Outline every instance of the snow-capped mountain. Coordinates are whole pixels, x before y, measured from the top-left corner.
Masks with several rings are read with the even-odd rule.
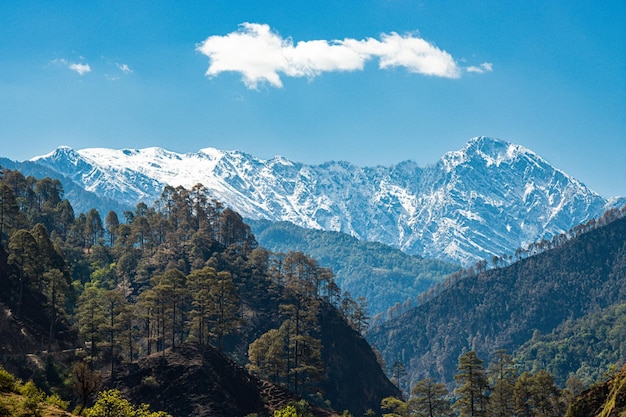
[[[409,160],[390,167],[363,168],[344,162],[330,162],[315,166],[290,161],[281,157],[263,161],[245,153],[207,148],[196,153],[179,154],[159,148],[132,150],[93,149],[73,150],[63,146],[49,154],[31,160],[53,169],[97,194],[134,207],[140,200],[150,204],[159,198],[164,185],[191,187],[200,182],[211,191],[214,197],[248,218],[290,221],[304,227],[345,232],[362,239],[383,242],[412,254],[447,259],[467,264],[496,255],[509,254],[519,247],[564,231],[601,213],[607,208],[607,200],[522,146],[491,138],[479,137],[470,140],[463,149],[447,153],[434,165],[421,167]]]

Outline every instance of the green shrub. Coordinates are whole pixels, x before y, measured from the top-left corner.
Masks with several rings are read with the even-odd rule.
[[[20,393],[24,396],[24,400],[22,405],[25,411],[24,415],[29,416],[40,416],[42,407],[41,403],[45,400],[46,396],[32,381],[28,381],[27,383],[20,387]]]
[[[144,385],[150,387],[155,388],[159,387],[159,384],[157,380],[154,376],[147,376],[142,379],[142,385]]]
[[[7,404],[1,399],[0,400],[0,417],[9,417],[13,415],[12,411],[11,410]]]
[[[2,367],[0,365],[0,392],[11,392],[15,390],[16,382],[15,377],[7,371]]]
[[[69,401],[64,401],[58,394],[54,394],[48,397],[47,397],[45,401],[47,404],[55,406],[63,410],[67,410],[69,405]]]

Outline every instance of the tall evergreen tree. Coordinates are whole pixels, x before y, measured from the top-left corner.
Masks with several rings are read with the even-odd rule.
[[[116,288],[110,289],[103,289],[101,295],[102,309],[104,317],[102,329],[108,350],[108,360],[110,364],[110,374],[113,378],[116,361],[116,358],[118,349],[121,344],[120,338],[121,331],[125,323],[123,313],[126,308],[127,301],[120,289]]]
[[[113,247],[114,246],[118,228],[120,223],[116,211],[110,210],[105,218],[105,223],[106,231],[109,236],[109,246]]]
[[[28,230],[18,230],[11,235],[8,246],[8,264],[15,266],[17,277],[17,298],[16,302],[18,315],[20,313],[22,305],[24,290],[40,280],[40,274],[43,272],[40,252],[36,241]]]
[[[240,321],[237,313],[239,308],[239,296],[230,273],[225,271],[220,271],[211,284],[209,294],[214,303],[214,307],[212,317],[212,331],[216,336],[219,351],[223,351],[223,337],[233,332],[237,327]]]
[[[317,314],[321,302],[316,298],[315,283],[315,278],[319,271],[317,263],[300,252],[290,252],[283,258],[280,273],[281,277],[279,281],[283,282],[285,290],[283,303],[279,307],[289,323],[288,335],[290,358],[288,362],[289,373],[292,377],[294,392],[301,394],[307,379],[317,378],[323,373],[323,364],[320,359],[321,343],[315,336],[318,326]]]
[[[48,299],[48,304],[50,311],[50,321],[48,343],[48,352],[50,352],[52,347],[51,344],[54,336],[55,326],[60,317],[65,313],[63,306],[65,302],[67,293],[70,287],[67,277],[64,273],[57,269],[53,268],[45,272],[43,276],[47,284],[47,288],[46,295]]]
[[[145,304],[143,307],[154,314],[154,318],[156,322],[152,321],[151,324],[155,326],[157,346],[157,351],[164,351],[169,339],[171,348],[175,346],[176,326],[176,314],[177,310],[181,276],[184,281],[184,275],[176,269],[169,269],[162,275],[158,275],[152,278],[152,287],[142,293],[143,300]]]
[[[75,218],[75,213],[73,208],[68,200],[65,199],[58,204],[56,209],[55,224],[55,230],[60,238],[65,241],[70,233],[71,227],[74,222]]]
[[[493,387],[490,397],[490,405],[489,403],[490,412],[493,417],[513,417],[515,409],[515,403],[514,388],[517,377],[517,372],[510,355],[503,350],[496,350],[494,359],[488,369],[488,374],[491,380],[491,384]]]
[[[18,217],[20,214],[18,205],[14,194],[10,187],[4,182],[0,182],[0,245],[5,242],[5,235],[8,236],[10,231],[19,224]]]
[[[556,417],[563,416],[567,408],[564,403],[561,390],[557,387],[551,374],[545,370],[539,370],[534,376],[534,385],[533,390],[535,407],[537,417]]]
[[[456,393],[458,398],[453,407],[459,412],[460,417],[480,417],[487,416],[488,392],[489,387],[482,360],[477,355],[475,351],[469,351],[459,356],[458,373],[454,376],[458,386]]]
[[[408,374],[407,373],[406,368],[403,362],[398,360],[392,364],[391,369],[391,380],[400,390],[405,396],[406,392],[405,388],[405,382]]]
[[[410,417],[448,417],[453,414],[450,402],[447,398],[449,393],[444,384],[434,382],[431,378],[426,378],[417,382],[413,387],[411,391],[411,397],[407,403]]]
[[[104,233],[104,229],[100,215],[98,211],[94,208],[91,208],[87,214],[84,232],[85,234],[85,238],[88,243],[88,248],[94,246],[99,243]]]
[[[287,376],[287,347],[285,341],[287,337],[287,326],[283,325],[280,329],[271,329],[262,335],[252,343],[250,345],[248,351],[248,357],[249,363],[247,367],[251,372],[257,375],[261,378],[270,380],[275,383],[280,384]]]
[[[192,272],[187,276],[187,286],[191,296],[190,325],[190,335],[203,345],[208,343],[209,327],[214,304],[212,299],[211,290],[211,283],[215,281],[216,273],[214,268],[206,267]]]
[[[79,327],[79,332],[84,340],[88,343],[90,362],[92,365],[96,358],[99,350],[99,344],[105,340],[103,330],[106,323],[106,318],[104,314],[103,299],[103,290],[97,281],[86,283],[83,291],[78,300],[76,315],[76,319]]]
[[[533,396],[533,378],[531,374],[527,372],[523,372],[516,381],[514,388],[515,402],[515,417],[534,417],[532,394]]]

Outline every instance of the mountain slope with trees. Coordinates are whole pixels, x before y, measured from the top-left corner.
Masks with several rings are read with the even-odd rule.
[[[606,308],[626,300],[626,219],[619,210],[613,210],[593,225],[588,224],[573,231],[569,240],[565,237],[554,248],[518,261],[509,266],[458,275],[446,281],[434,296],[422,298],[423,304],[410,311],[398,319],[387,322],[368,333],[368,340],[379,349],[387,363],[398,361],[405,363],[412,380],[429,375],[439,381],[451,382],[455,363],[460,354],[473,349],[482,357],[491,358],[496,349],[505,349],[512,352],[534,337],[551,332],[568,320],[575,320],[595,311]],[[568,372],[575,373],[577,369],[569,368]]]
[[[626,356],[626,303],[620,302],[609,307],[598,311],[594,311],[576,320],[568,320],[548,334],[537,335],[523,345],[516,351],[515,360],[528,371],[546,370],[552,374],[560,385],[564,385],[575,369],[574,375],[587,385],[600,380],[614,367],[620,367],[624,364]]]
[[[185,344],[174,350],[169,350],[163,354],[156,354],[138,361],[121,365],[111,380],[106,381],[106,387],[117,389],[132,402],[138,404],[149,400],[152,408],[165,411],[174,416],[244,416],[256,413],[260,415],[269,415],[292,402],[298,402],[300,398],[287,390],[265,381],[257,379],[213,347],[196,344]],[[328,417],[337,415],[316,406],[314,410],[315,417]]]
[[[389,315],[393,316],[394,305],[404,303],[411,300],[458,269],[456,265],[433,259],[425,259],[410,255],[381,243],[362,241],[343,233],[302,228],[288,222],[274,222],[252,219],[249,223],[259,244],[275,252],[300,251],[317,260],[322,266],[330,268],[334,273],[338,285],[355,299],[362,297],[367,300],[370,315],[385,314],[389,310]]]
[[[97,195],[96,193],[86,190],[84,186],[73,181],[69,178],[50,168],[32,161],[26,161],[20,162],[0,157],[0,167],[21,172],[24,176],[36,178],[51,178],[58,179],[62,185],[63,193],[63,197],[70,202],[74,210],[78,213],[87,213],[91,208],[95,208],[102,214],[107,213],[112,210],[118,213],[122,213],[127,210],[133,210],[132,206],[124,204],[109,198]]]
[[[24,323],[31,308],[38,312],[37,326],[27,329],[35,335],[33,344],[24,344],[17,334],[11,354],[37,357],[45,347],[53,359],[69,348],[68,360],[37,371],[43,386],[72,398],[70,387],[62,382],[80,364],[114,381],[119,368],[143,358],[175,351],[191,343],[215,347],[241,365],[310,401],[360,413],[369,408],[377,409],[382,397],[399,394],[397,389],[385,376],[373,351],[359,333],[363,328],[365,314],[352,299],[342,296],[331,270],[319,266],[315,260],[299,252],[276,254],[259,247],[250,229],[238,214],[212,199],[200,184],[190,189],[166,187],[158,201],[150,207],[142,203],[122,213],[110,211],[104,217],[95,209],[76,215],[64,196],[60,180],[38,179],[5,169],[0,177],[0,276],[5,315],[19,324]],[[359,394],[347,399],[341,390],[348,384]],[[84,408],[90,394],[85,390],[79,400]],[[359,379],[350,374],[358,369],[363,373]],[[259,349],[269,340],[272,350]]]
[[[582,393],[573,401],[564,417],[587,417],[591,416],[604,417],[623,416],[626,411],[626,367],[624,367],[605,381],[597,384]]]

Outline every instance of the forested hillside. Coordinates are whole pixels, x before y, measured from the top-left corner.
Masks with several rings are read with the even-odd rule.
[[[499,348],[513,352],[528,340],[538,341],[541,334],[548,334],[560,326],[568,327],[567,320],[577,320],[592,312],[596,312],[626,300],[626,219],[619,210],[613,210],[599,221],[575,229],[569,239],[565,236],[547,250],[514,263],[509,266],[460,274],[448,280],[430,297],[424,297],[422,304],[398,319],[386,323],[368,333],[368,339],[380,350],[387,363],[398,361],[405,364],[412,379],[428,376],[448,383],[452,381],[457,359],[463,352],[474,350],[488,361]],[[563,353],[559,352],[556,359],[560,368],[559,375],[569,375],[579,371],[576,361],[562,362]]]
[[[190,343],[213,346],[255,374],[325,407],[362,413],[369,408],[377,409],[383,397],[399,393],[384,375],[374,353],[357,331],[364,329],[368,315],[357,302],[342,295],[330,269],[320,267],[315,260],[299,252],[276,254],[259,247],[249,227],[238,214],[211,199],[201,184],[190,189],[166,187],[154,207],[139,203],[134,210],[117,213],[111,210],[103,217],[95,208],[77,215],[64,196],[60,181],[47,178],[39,180],[5,169],[0,178],[0,263],[4,325],[0,328],[8,342],[1,344],[8,363],[21,377],[36,379],[46,390],[53,391],[83,406],[94,397],[77,397],[71,388],[86,376],[75,371],[81,363],[86,364],[105,385],[115,380],[124,366],[152,355],[163,355]],[[50,365],[34,366],[26,362],[29,353],[47,359]],[[350,385],[355,395],[346,397],[343,387]],[[352,370],[362,373],[356,379]]]
[[[576,376],[587,385],[603,379],[606,373],[614,367],[621,367],[626,361],[626,303],[619,302],[602,310],[588,314],[577,320],[568,320],[548,334],[535,336],[516,351],[515,360],[528,371],[535,371],[539,369],[545,369],[554,375],[555,379],[560,385],[564,385],[574,370]]]
[[[602,381],[579,395],[571,405],[565,417],[586,417],[593,416],[604,417],[623,416],[626,411],[626,366],[611,376],[607,381]]]
[[[394,316],[394,311],[402,310],[401,304],[413,300],[420,294],[458,269],[457,265],[442,261],[414,256],[380,243],[363,241],[343,233],[302,228],[288,222],[274,222],[258,220],[249,222],[260,245],[276,252],[300,251],[316,259],[320,265],[330,268],[335,274],[338,285],[355,299],[364,298],[367,302],[371,316],[381,314],[383,319]]]
[[[105,197],[101,197],[92,192],[88,191],[83,187],[70,179],[43,165],[30,161],[19,162],[0,157],[0,167],[13,170],[18,171],[27,177],[42,178],[52,178],[60,181],[63,191],[63,197],[69,201],[76,213],[87,213],[91,208],[95,208],[102,214],[106,213],[111,210],[121,213],[126,210],[134,208],[125,206],[116,201]]]

